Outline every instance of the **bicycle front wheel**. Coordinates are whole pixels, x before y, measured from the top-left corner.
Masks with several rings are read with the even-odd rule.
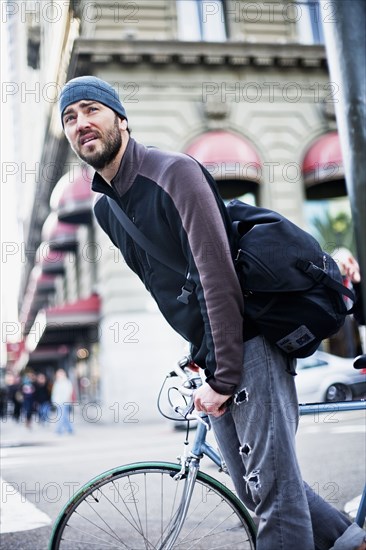
[[[171,548],[165,544],[176,518],[184,489],[185,478],[178,480],[173,479],[180,470],[178,464],[158,463],[139,463],[120,467],[109,471],[92,480],[80,489],[63,509],[54,527],[49,548],[51,550],[119,549],[138,550],[167,550]],[[246,509],[235,495],[219,482],[206,474],[199,472],[195,484],[187,516],[177,539],[173,546],[174,550],[184,550],[233,549],[250,550],[255,548],[255,532],[254,525]]]

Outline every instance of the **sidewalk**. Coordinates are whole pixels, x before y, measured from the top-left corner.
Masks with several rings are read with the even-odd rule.
[[[150,422],[146,421],[130,421],[108,422],[98,417],[91,420],[86,420],[79,413],[75,412],[72,423],[74,434],[56,434],[56,422],[40,423],[37,419],[33,419],[31,427],[27,428],[23,421],[16,422],[10,417],[0,420],[0,448],[22,447],[46,445],[57,445],[78,446],[96,439],[101,443],[113,442],[117,436],[126,437],[135,441],[140,439],[145,440],[150,438],[152,434],[157,433],[165,439],[169,435],[170,442],[174,446],[174,439],[170,438],[176,433],[179,441],[183,441],[183,433],[175,431],[172,423],[164,419]]]
[[[57,440],[54,427],[50,425],[41,426],[38,422],[33,422],[32,428],[27,428],[24,422],[21,421],[17,422],[13,421],[10,417],[5,420],[3,418],[0,422],[0,448],[17,447],[39,445],[52,442],[53,440]]]
[[[175,430],[173,422],[163,418],[156,420],[137,420],[131,417],[126,421],[112,422],[99,418],[94,421],[87,421],[79,414],[75,413],[72,424],[74,429],[74,434],[56,434],[56,423],[49,422],[45,425],[33,420],[32,426],[28,429],[22,421],[18,423],[9,418],[0,421],[0,446],[3,457],[9,455],[11,449],[23,449],[22,455],[35,453],[37,448],[44,448],[45,453],[58,454],[58,449],[67,456],[93,454],[103,451],[104,455],[110,455],[116,461],[113,465],[132,462],[148,460],[168,461],[177,462],[177,455],[183,452],[186,430]],[[215,446],[213,433],[209,431],[208,440]],[[195,432],[190,430],[190,440],[192,443]]]

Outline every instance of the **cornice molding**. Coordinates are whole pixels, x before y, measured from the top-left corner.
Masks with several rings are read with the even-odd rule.
[[[298,68],[311,70],[318,69],[328,70],[325,49],[322,45],[302,45],[297,43],[275,44],[266,44],[239,42],[195,42],[144,40],[119,40],[93,39],[81,37],[75,41],[72,57],[75,70],[79,69],[84,63],[101,64],[113,63],[134,64],[148,63],[154,65],[163,65],[176,64],[184,66],[205,65],[212,67],[221,67],[225,65],[242,66],[251,66],[263,69],[273,67],[277,67],[281,69]]]

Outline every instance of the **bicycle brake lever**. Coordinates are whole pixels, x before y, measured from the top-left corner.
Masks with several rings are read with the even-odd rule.
[[[176,413],[180,414],[183,418],[187,420],[187,417],[192,414],[192,413],[194,409],[194,404],[192,400],[192,403],[187,406],[188,407],[183,408],[179,406],[176,406],[174,409]]]
[[[203,419],[206,417],[207,419],[207,415],[205,415],[205,417],[200,416],[200,414],[196,412],[197,413],[192,413],[185,418],[188,420],[197,420],[205,426],[208,432],[211,428],[211,427],[210,423]]]
[[[180,414],[184,419],[188,421],[193,420],[197,420],[204,425],[205,425],[207,430],[210,430],[211,427],[209,422],[205,421],[204,419],[198,412],[194,412],[194,404],[193,402],[184,408],[180,407],[179,406],[174,409],[176,413]]]

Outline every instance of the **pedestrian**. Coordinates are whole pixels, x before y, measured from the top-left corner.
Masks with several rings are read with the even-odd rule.
[[[57,414],[56,419],[57,424],[56,429],[56,433],[61,434],[65,432],[71,434],[74,432],[71,420],[71,409],[73,401],[73,386],[67,375],[66,371],[63,369],[57,369],[55,376],[55,380],[52,388],[51,397],[52,404],[56,409]]]
[[[6,384],[5,385],[5,381],[1,380],[0,383],[0,419],[6,419],[7,417],[8,405],[8,399],[9,395],[8,394],[8,388]]]
[[[15,375],[11,374],[8,387],[8,396],[9,400],[12,405],[12,412],[11,414],[14,421],[19,422],[20,418],[23,401],[23,395],[21,389],[21,380],[19,375]]]
[[[156,301],[163,315],[174,329],[190,343],[192,360],[205,371],[206,381],[195,393],[195,409],[210,414],[214,431],[239,496],[259,518],[257,550],[328,550],[337,540],[335,548],[351,550],[350,537],[354,537],[353,548],[361,548],[365,533],[313,492],[302,480],[295,450],[296,419],[286,413],[291,403],[297,413],[297,400],[294,379],[288,372],[293,366],[282,352],[268,343],[254,328],[243,321],[243,296],[231,257],[225,222],[225,207],[198,163],[187,155],[146,147],[131,138],[126,112],[115,90],[106,82],[90,75],[73,79],[65,85],[60,94],[60,113],[65,134],[74,152],[96,171],[91,188],[101,194],[94,207],[97,221],[123,255],[126,262],[143,282]],[[174,261],[186,265],[186,278],[142,250],[124,230],[111,209],[107,197],[114,199],[136,225],[159,249],[174,251]]]
[[[31,428],[32,420],[34,409],[35,378],[35,375],[33,371],[26,371],[23,377],[22,382],[21,390],[23,398],[22,406],[25,419],[25,424],[27,428]]]
[[[346,286],[352,286],[356,299],[353,309],[355,319],[359,325],[364,325],[366,324],[361,283],[361,274],[359,265],[356,259],[353,255],[350,250],[345,247],[340,247],[335,251],[334,258],[338,263],[341,272]]]
[[[48,380],[44,373],[38,373],[36,377],[35,386],[35,392],[34,396],[35,408],[38,414],[38,418],[41,424],[45,424],[49,418],[49,414],[51,407],[51,394]]]

